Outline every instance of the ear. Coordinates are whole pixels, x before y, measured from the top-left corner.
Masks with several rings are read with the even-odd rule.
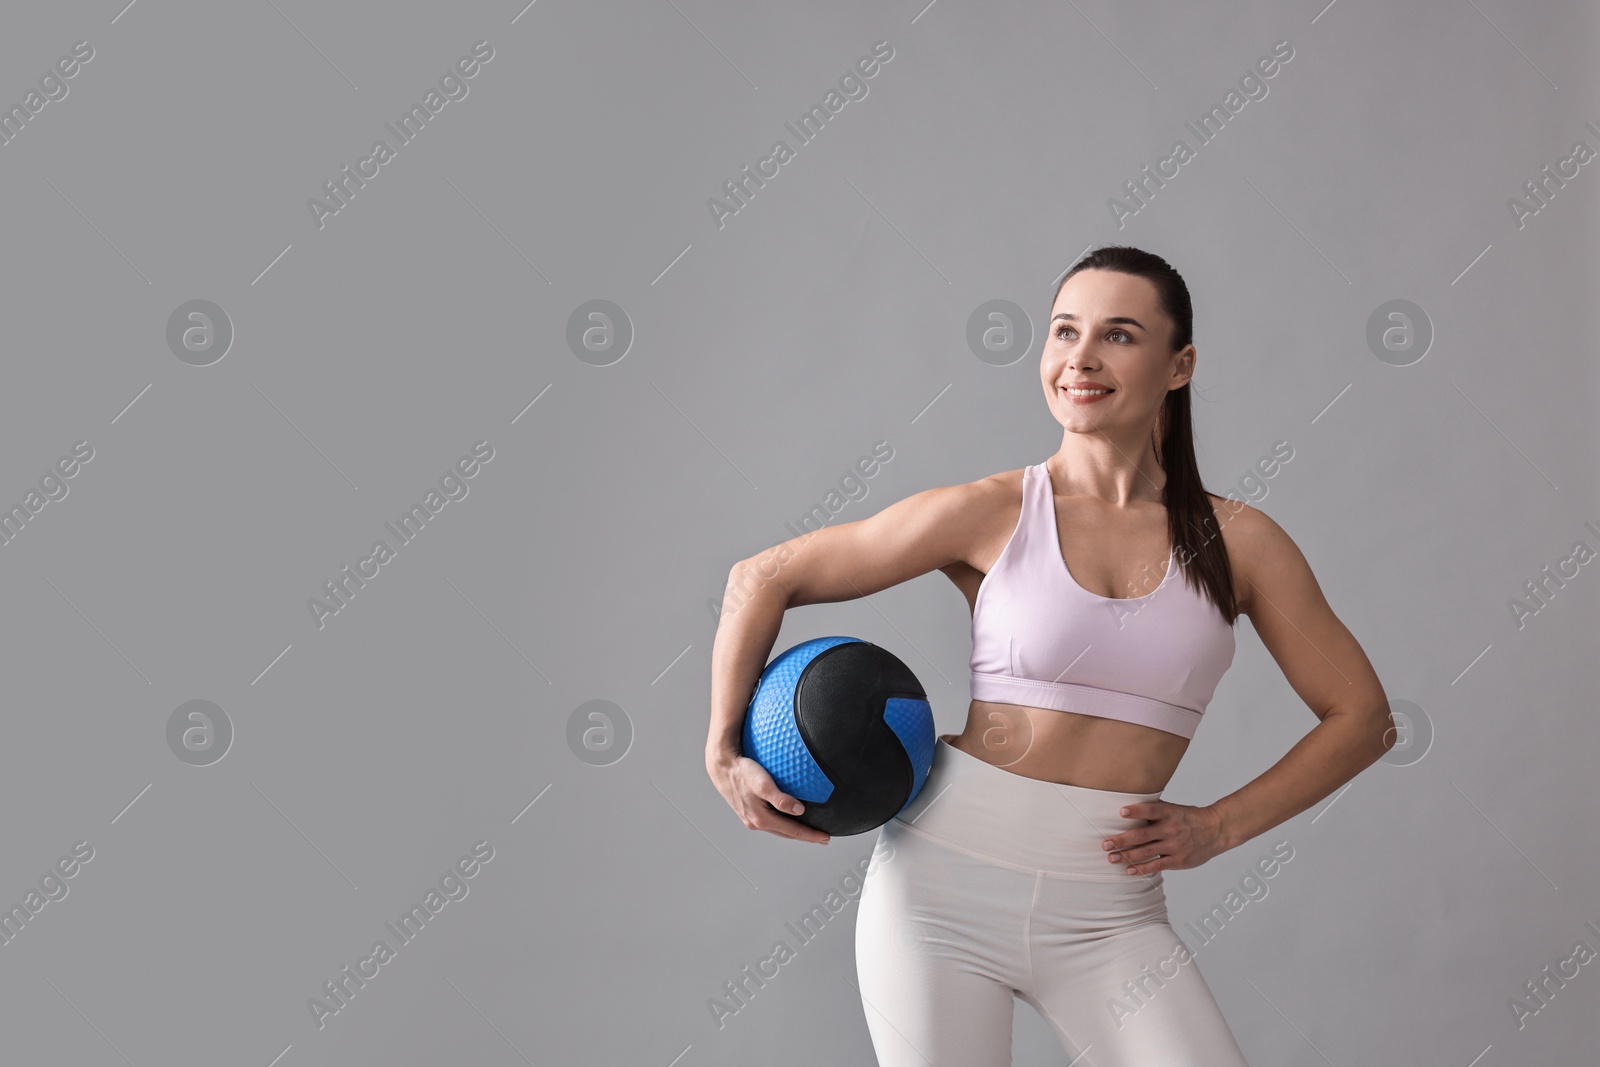
[[[1176,355],[1174,365],[1174,376],[1176,384],[1184,384],[1192,378],[1197,357],[1196,347],[1192,344],[1187,345]]]

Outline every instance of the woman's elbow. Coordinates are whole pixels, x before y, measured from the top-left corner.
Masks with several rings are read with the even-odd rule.
[[[774,596],[787,603],[788,591],[781,583],[782,572],[771,553],[765,553],[759,556],[746,558],[737,562],[730,569],[724,591],[724,604],[731,600],[735,607],[759,595]]]

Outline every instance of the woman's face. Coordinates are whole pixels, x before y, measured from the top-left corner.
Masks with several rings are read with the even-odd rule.
[[[1186,383],[1193,374],[1194,348],[1192,344],[1177,352],[1169,350],[1172,322],[1160,307],[1158,291],[1149,279],[1119,272],[1088,269],[1066,280],[1055,301],[1040,364],[1042,383],[1051,412],[1066,429],[1076,432],[1121,428],[1139,430],[1152,425],[1168,390]],[[1111,390],[1103,395],[1073,396],[1067,388],[1080,381]]]

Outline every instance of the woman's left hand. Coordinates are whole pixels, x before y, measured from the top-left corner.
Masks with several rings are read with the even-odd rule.
[[[1112,836],[1102,841],[1110,862],[1126,864],[1127,874],[1146,875],[1166,869],[1183,869],[1196,867],[1226,850],[1222,838],[1221,818],[1213,808],[1155,800],[1127,805],[1121,809],[1125,817],[1149,820],[1148,824]]]

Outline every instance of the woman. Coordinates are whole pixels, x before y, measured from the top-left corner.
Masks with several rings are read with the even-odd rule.
[[[810,842],[829,838],[793,818],[805,809],[739,749],[743,713],[788,607],[862,597],[938,568],[966,597],[973,615],[972,698],[964,731],[938,737],[932,770],[917,798],[882,828],[858,906],[856,952],[863,1007],[880,1065],[1009,1065],[1014,996],[1027,1001],[1051,1024],[1074,1063],[1083,1067],[1235,1067],[1246,1062],[1194,961],[1169,924],[1161,872],[1195,867],[1308,809],[1379,758],[1394,741],[1385,693],[1362,649],[1331,610],[1303,556],[1287,534],[1260,510],[1204,492],[1194,456],[1189,389],[1196,358],[1188,287],[1165,260],[1135,248],[1103,247],[1076,263],[1057,287],[1039,367],[1047,408],[1063,429],[1060,448],[1043,463],[913,495],[864,520],[823,528],[734,565],[728,584],[743,600],[721,617],[713,652],[712,719],[706,755],[708,773],[747,827]],[[1233,623],[1244,613],[1291,685],[1320,720],[1275,766],[1233,793],[1203,807],[1160,800],[1234,651]]]

